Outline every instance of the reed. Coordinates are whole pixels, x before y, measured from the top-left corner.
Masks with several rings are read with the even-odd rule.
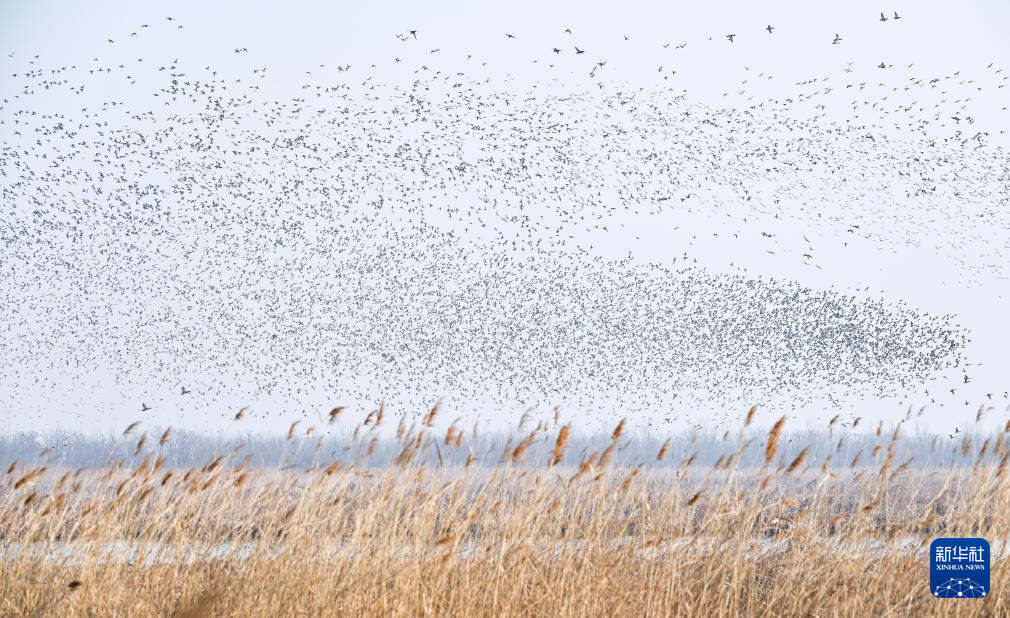
[[[59,452],[44,451],[45,463],[9,463],[0,494],[0,616],[254,616],[303,615],[378,616],[726,616],[1007,615],[1010,588],[1001,557],[1010,529],[1010,488],[1004,476],[1010,454],[1004,430],[985,435],[980,420],[970,436],[931,445],[946,464],[917,463],[898,430],[846,433],[836,417],[825,427],[830,444],[797,443],[802,434],[786,434],[784,416],[769,427],[756,427],[754,407],[743,417],[739,433],[716,440],[720,453],[705,452],[698,434],[669,436],[640,455],[626,454],[634,435],[623,420],[609,433],[581,439],[574,424],[526,414],[511,438],[495,444],[454,422],[440,423],[436,404],[412,427],[404,422],[383,432],[384,405],[357,421],[343,408],[335,408],[327,419],[351,424],[337,449],[295,424],[277,440],[289,449],[281,465],[254,464],[242,444],[215,452],[202,463],[181,469],[169,463],[177,432],[140,433],[135,423],[120,438],[127,441],[100,466],[74,469],[57,464]],[[983,600],[938,600],[928,593],[928,544],[935,537],[983,536],[993,544],[992,592]],[[595,444],[572,453],[580,439]]]

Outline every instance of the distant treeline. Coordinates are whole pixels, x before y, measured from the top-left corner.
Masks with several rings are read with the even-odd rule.
[[[132,466],[146,457],[163,457],[162,466],[177,468],[198,467],[224,455],[221,463],[271,468],[307,468],[335,463],[362,468],[378,468],[395,465],[409,443],[412,462],[435,466],[489,466],[514,460],[522,466],[546,465],[551,460],[560,426],[542,427],[538,430],[476,434],[461,430],[449,433],[431,428],[398,437],[365,431],[353,434],[314,436],[210,435],[187,431],[139,430],[126,434],[98,436],[62,431],[41,433],[27,432],[0,436],[0,464],[5,468],[15,460],[20,464],[94,468],[119,461]],[[924,467],[970,466],[978,462],[1000,462],[1008,447],[1000,435],[960,434],[955,436],[926,434],[896,435],[892,432],[865,434],[838,430],[785,432],[778,437],[773,466],[785,465],[794,460],[805,448],[804,467],[827,467],[836,473],[841,468],[879,465],[891,450],[891,466]],[[750,430],[725,433],[685,432],[668,438],[625,434],[614,440],[611,434],[581,434],[573,428],[557,464],[574,467],[614,445],[607,456],[610,463],[621,466],[720,466],[728,462],[747,468],[766,466],[768,431]],[[517,448],[522,448],[522,457],[514,457]]]

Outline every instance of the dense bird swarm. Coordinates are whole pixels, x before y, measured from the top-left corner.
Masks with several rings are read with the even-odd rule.
[[[656,84],[619,85],[607,80],[607,61],[586,61],[590,82],[550,80],[520,88],[471,62],[467,71],[439,71],[421,32],[399,34],[405,77],[383,82],[372,68],[342,65],[282,96],[266,88],[268,67],[228,74],[161,58],[129,58],[109,39],[110,57],[51,67],[43,58],[9,59],[0,148],[0,224],[4,386],[71,405],[59,391],[64,377],[86,384],[97,366],[123,384],[149,384],[151,402],[170,389],[212,403],[265,394],[297,403],[320,391],[339,400],[367,400],[382,392],[417,405],[438,394],[495,404],[615,405],[634,412],[659,403],[723,402],[779,396],[806,403],[835,388],[884,396],[961,364],[968,335],[950,315],[932,315],[901,302],[863,297],[699,265],[690,240],[665,264],[607,255],[600,248],[621,233],[623,217],[663,217],[662,221],[702,222],[728,243],[748,243],[815,269],[825,239],[861,239],[876,252],[924,246],[965,269],[967,278],[1000,272],[1008,256],[1005,153],[971,117],[971,85],[953,76],[913,76],[888,83],[881,71],[874,96],[863,92],[870,69],[854,69],[796,84],[794,97],[748,98],[745,105],[722,107],[696,103],[660,65]],[[800,221],[816,235],[794,253],[757,222]],[[844,122],[824,111],[841,91],[853,112]],[[85,99],[85,91],[112,87],[132,95],[120,100]],[[567,46],[546,51],[549,58],[585,52]],[[998,67],[989,69],[995,90],[1006,78]]]

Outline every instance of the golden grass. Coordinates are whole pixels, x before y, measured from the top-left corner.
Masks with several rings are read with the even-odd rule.
[[[702,615],[757,616],[1006,615],[1010,587],[1000,560],[993,561],[991,594],[983,600],[939,600],[929,595],[928,544],[934,537],[982,536],[1001,548],[1010,530],[1010,481],[1006,474],[1008,450],[1002,435],[983,442],[977,464],[945,469],[916,468],[893,462],[899,432],[883,437],[872,455],[837,468],[812,460],[807,447],[790,456],[776,456],[783,439],[783,419],[764,435],[759,465],[743,467],[744,433],[713,466],[697,465],[695,456],[669,461],[669,440],[640,467],[612,464],[626,432],[623,420],[597,451],[580,454],[578,465],[563,464],[572,426],[543,422],[491,453],[476,453],[457,423],[435,434],[436,405],[414,431],[399,427],[396,464],[370,467],[385,410],[381,406],[354,429],[354,444],[341,458],[298,469],[254,469],[236,452],[211,458],[202,468],[167,470],[161,452],[172,438],[166,430],[157,441],[138,436],[132,459],[89,471],[11,464],[0,497],[0,616],[661,616]],[[465,465],[445,465],[453,450],[468,451]]]

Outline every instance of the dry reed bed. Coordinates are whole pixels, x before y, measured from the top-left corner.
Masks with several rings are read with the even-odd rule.
[[[1001,559],[993,560],[993,593],[983,600],[939,600],[929,596],[927,544],[937,536],[985,536],[1000,551],[1010,530],[1010,483],[1007,474],[1008,449],[1002,433],[973,443],[965,459],[976,463],[944,469],[915,467],[893,459],[900,433],[884,435],[874,451],[840,469],[810,458],[806,450],[784,456],[782,420],[762,437],[763,465],[743,466],[744,433],[713,466],[701,466],[690,456],[673,461],[665,444],[648,466],[613,465],[623,439],[623,421],[596,451],[581,454],[576,465],[565,464],[569,427],[543,422],[492,453],[470,453],[462,465],[445,464],[451,452],[468,450],[468,437],[454,425],[436,431],[434,408],[417,428],[397,428],[398,454],[393,465],[369,468],[385,413],[380,407],[358,426],[341,458],[298,469],[251,469],[240,450],[212,458],[202,468],[168,469],[159,454],[172,435],[136,437],[133,457],[90,471],[10,465],[0,496],[0,615],[123,616],[182,615],[391,615],[612,616],[723,615],[746,616],[989,615],[1009,613]]]

